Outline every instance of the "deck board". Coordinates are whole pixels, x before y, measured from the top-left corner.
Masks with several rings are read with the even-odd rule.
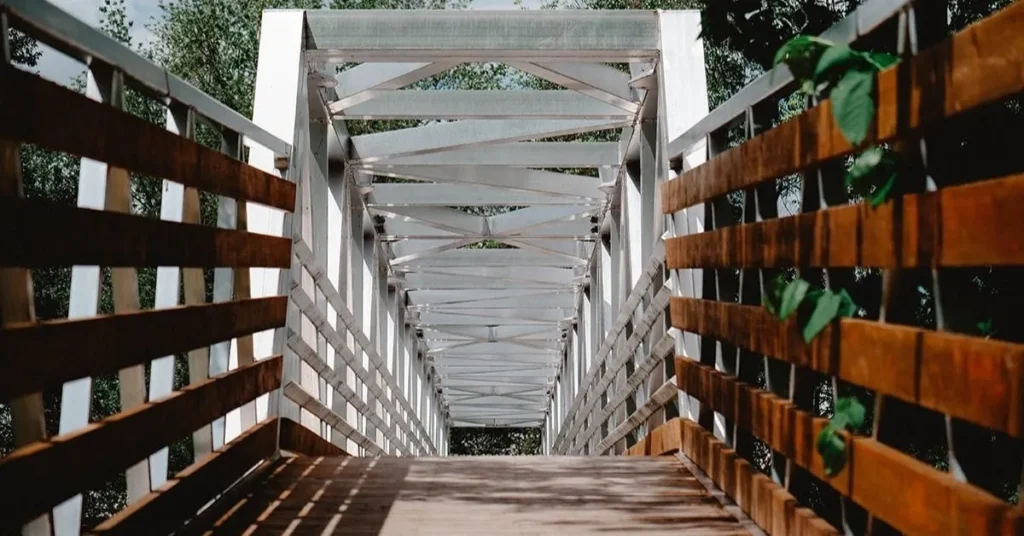
[[[748,533],[674,457],[485,457],[419,458],[316,458],[296,457],[287,459],[250,487],[248,494],[210,527],[194,527],[207,534],[289,534],[293,535],[356,534],[414,535],[419,534],[612,534],[657,533],[722,535]]]

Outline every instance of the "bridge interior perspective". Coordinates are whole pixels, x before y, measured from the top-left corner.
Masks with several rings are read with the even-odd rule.
[[[1010,333],[978,332],[952,282],[972,269],[1018,275],[1024,260],[1024,178],[1019,161],[987,174],[943,155],[972,117],[1019,105],[1024,85],[1024,3],[1016,2],[950,36],[929,26],[946,17],[925,0],[868,0],[821,36],[845,54],[849,45],[889,42],[899,54],[862,78],[872,108],[860,140],[851,141],[835,86],[831,99],[806,96],[786,63],[763,75],[710,111],[700,11],[265,10],[262,16],[252,118],[245,117],[165,69],[44,0],[0,0],[0,230],[0,402],[9,406],[16,449],[0,459],[0,533],[38,536],[82,534],[772,534],[1023,534],[1024,346]],[[32,145],[80,158],[76,206],[23,195],[22,150]],[[449,457],[452,428],[540,428],[542,456]],[[81,62],[88,69],[82,94],[11,63],[8,28],[15,28]],[[422,82],[472,64],[506,64],[532,87],[423,89]],[[68,319],[37,320],[34,270],[71,267]],[[128,506],[95,526],[83,525],[82,494],[120,474],[127,482]],[[900,158],[898,177],[866,194],[848,190],[849,173],[874,146]],[[893,430],[916,418],[943,447],[939,465],[892,439]],[[90,416],[94,378],[117,374],[122,412],[99,420]],[[159,219],[133,213],[134,179],[142,175],[161,180]],[[159,104],[167,121],[156,125],[125,112],[129,89]],[[180,471],[169,470],[169,447],[191,437],[195,463]],[[59,391],[59,432],[47,435],[42,392]],[[139,270],[155,267],[155,307],[140,307]],[[110,277],[114,314],[98,314],[102,278]],[[929,297],[929,321],[912,321],[918,290]],[[868,298],[846,292],[868,276],[878,279]],[[991,489],[986,472],[1009,475],[1013,490]],[[175,387],[175,358],[187,360],[189,384]],[[201,222],[202,198],[215,200],[216,222]],[[217,134],[219,151],[198,142],[200,128]],[[780,115],[780,101],[803,106]]]

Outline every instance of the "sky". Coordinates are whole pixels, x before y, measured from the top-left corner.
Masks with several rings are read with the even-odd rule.
[[[127,0],[126,4],[129,18],[133,23],[132,32],[132,41],[135,45],[147,43],[153,39],[153,34],[147,28],[159,14],[158,0]],[[44,77],[64,84],[84,70],[80,63],[43,46],[43,54],[38,66],[40,74]],[[105,0],[48,0],[52,3],[92,26],[98,27],[100,15],[99,8]],[[493,10],[504,9],[518,9],[511,0],[473,0],[469,9]],[[537,8],[542,4],[542,0],[523,0],[522,5],[528,8]]]

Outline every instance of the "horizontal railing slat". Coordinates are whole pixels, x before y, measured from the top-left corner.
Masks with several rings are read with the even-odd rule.
[[[1019,216],[1024,204],[1024,174],[1009,177],[944,188],[935,192],[901,196],[874,209],[864,202],[688,235],[666,240],[666,260],[668,268],[770,268],[800,266],[829,267],[874,267],[889,268],[989,266],[1024,266],[1024,242],[1005,239],[1024,234],[1024,219]]]
[[[8,198],[0,198],[0,228],[8,230],[0,255],[0,267],[19,267],[32,268],[79,265],[95,265],[111,267],[177,266],[182,267],[263,267],[286,268],[290,266],[291,241],[286,238],[192,224],[166,221],[107,211],[78,208],[45,201]]]
[[[9,325],[0,330],[0,369],[13,372],[0,375],[0,400],[8,400],[27,393],[38,392],[74,379],[110,373],[160,357],[185,352],[219,342],[284,325],[286,317],[287,298],[283,296],[98,316],[90,318]]]
[[[4,512],[0,525],[13,528],[47,511],[60,502],[111,477],[116,473],[259,396],[281,386],[282,357],[275,356],[188,386],[161,399],[147,403],[91,424],[73,432],[30,444],[0,460],[0,481],[7,484],[0,487],[0,511]]]
[[[176,182],[205,191],[245,201],[249,201],[291,212],[295,207],[295,184],[253,167],[100,102],[94,101],[81,94],[16,68],[0,66],[0,101],[6,104],[0,108],[0,138],[32,144],[104,162],[114,166]]]
[[[971,336],[855,319],[843,319],[821,333],[809,344],[804,342],[795,320],[781,322],[761,307],[686,298],[673,298],[671,306],[672,324],[679,329],[740,346],[747,350],[777,358],[940,412],[1017,437],[1024,437],[1024,345]]]
[[[1024,32],[1019,31],[1024,24],[1024,3],[1018,2],[971,26],[947,40],[879,74],[877,78],[877,119],[864,145],[887,141],[905,136],[971,109],[1007,98],[1024,90],[1024,78],[1018,75],[1024,68]],[[854,149],[835,125],[829,100],[741,145],[716,156],[705,163],[665,183],[662,188],[662,211],[669,214],[732,191],[748,188],[765,181],[800,171],[850,153]]]
[[[260,461],[270,457],[275,451],[277,445],[278,419],[271,417],[257,424],[221,448],[179,472],[174,478],[97,526],[92,532],[106,535],[167,534],[182,526],[206,504],[218,496]]]
[[[372,440],[361,433],[354,427],[300,386],[293,382],[289,382],[283,389],[284,395],[301,407],[325,422],[342,435],[354,441],[365,450],[367,455],[372,456],[384,455],[383,450]]]
[[[823,462],[815,447],[816,437],[829,421],[799,409],[792,402],[746,384],[691,359],[677,357],[676,366],[679,389],[726,416],[788,458],[900,531],[912,534],[1019,534],[1024,528],[1024,512],[968,483],[960,482],[950,475],[870,438],[845,436],[848,464],[831,478],[825,475]],[[900,497],[901,501],[892,501],[893,496]]]
[[[327,456],[351,456],[345,450],[329,442],[310,429],[288,418],[280,418],[280,446],[282,450],[287,450],[299,454],[312,457]]]

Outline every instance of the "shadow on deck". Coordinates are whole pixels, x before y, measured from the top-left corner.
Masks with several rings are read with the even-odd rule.
[[[656,533],[747,534],[744,529],[675,458],[489,457],[459,458],[390,458],[284,457],[246,488],[244,495],[211,524],[191,528],[202,534],[510,534]]]

